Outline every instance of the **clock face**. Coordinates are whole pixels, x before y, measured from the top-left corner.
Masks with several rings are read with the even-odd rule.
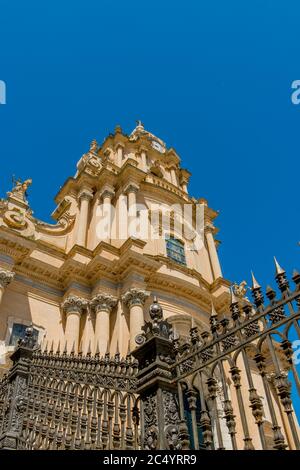
[[[164,147],[158,142],[154,140],[152,140],[152,147],[156,150],[162,153],[164,152]]]

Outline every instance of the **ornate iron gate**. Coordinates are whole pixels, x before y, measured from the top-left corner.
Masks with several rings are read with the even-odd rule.
[[[112,358],[107,355],[101,358],[97,355],[75,356],[66,352],[42,351],[34,348],[31,328],[12,356],[13,367],[0,383],[0,447],[6,449],[183,449],[299,449],[299,428],[292,400],[300,390],[300,383],[296,368],[297,356],[293,348],[299,336],[300,298],[300,275],[295,271],[293,278],[295,289],[291,290],[284,270],[277,266],[276,279],[280,293],[278,300],[274,289],[267,288],[268,305],[264,304],[262,289],[254,279],[252,291],[254,303],[237,298],[232,291],[229,315],[218,315],[212,306],[210,330],[199,332],[196,327],[191,328],[189,340],[174,335],[171,325],[163,317],[162,309],[156,299],[150,308],[151,321],[145,324],[143,333],[137,337],[138,348],[124,359],[117,354]]]

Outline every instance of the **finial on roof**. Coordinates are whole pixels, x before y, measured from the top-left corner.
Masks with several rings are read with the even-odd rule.
[[[144,128],[144,125],[141,120],[138,120],[136,121],[137,127],[142,128]]]
[[[94,152],[96,153],[98,149],[98,144],[96,140],[95,139],[93,140],[92,141],[90,145],[90,152]]]

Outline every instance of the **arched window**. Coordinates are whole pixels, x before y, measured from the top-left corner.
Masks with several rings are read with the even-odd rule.
[[[186,265],[185,251],[184,247],[184,243],[177,239],[173,236],[171,235],[167,235],[166,238],[166,244],[167,256],[171,259],[183,265]]]

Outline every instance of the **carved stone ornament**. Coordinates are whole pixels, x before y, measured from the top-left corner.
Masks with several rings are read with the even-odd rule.
[[[101,158],[97,155],[98,147],[96,140],[93,140],[90,147],[89,151],[82,156],[77,165],[78,174],[79,173],[84,172],[90,175],[95,176],[99,175],[100,172],[102,168]]]
[[[85,188],[81,190],[78,195],[78,198],[81,200],[85,199],[89,201],[90,200],[93,198],[93,193],[89,189]]]
[[[158,440],[158,428],[157,405],[157,401],[156,392],[148,395],[143,403],[144,430],[144,448],[147,450],[153,450],[157,448]]]
[[[147,429],[145,433],[144,444],[144,449],[149,450],[153,450],[157,449],[158,439],[158,431],[156,427],[155,426],[151,426],[151,427]]]
[[[178,426],[174,425],[170,425],[165,428],[165,434],[166,438],[167,448],[171,450],[181,450],[182,446],[180,438],[180,434]]]
[[[233,289],[234,295],[240,299],[244,299],[246,295],[247,291],[247,285],[246,281],[243,281],[239,284],[235,283],[233,285]]]
[[[82,314],[83,310],[87,307],[88,303],[89,302],[85,299],[72,295],[71,295],[64,300],[61,306],[63,310],[64,311],[68,314],[69,313],[75,313]]]
[[[143,306],[146,300],[150,295],[150,293],[146,291],[140,289],[132,288],[123,295],[122,298],[123,302],[130,308],[137,305],[139,306]]]
[[[31,237],[34,235],[35,229],[34,223],[30,220],[32,212],[30,209],[25,210],[17,207],[5,211],[2,216],[3,218],[3,222],[9,227],[14,230],[21,231],[23,236],[27,237]]]
[[[8,196],[13,197],[19,199],[24,202],[28,202],[26,201],[27,191],[28,187],[32,184],[32,179],[28,179],[23,182],[20,179],[16,180],[13,177],[14,181],[14,186],[11,191],[11,192],[8,193]]]
[[[7,287],[13,279],[15,275],[15,273],[11,272],[6,270],[0,269],[0,287],[3,288]]]
[[[110,313],[117,303],[117,299],[114,297],[110,295],[104,294],[97,294],[92,300],[90,304],[92,308],[92,310],[96,312],[101,311],[105,311],[109,313]]]
[[[153,393],[149,395],[148,395],[145,400],[143,404],[144,418],[145,423],[147,427],[158,424],[157,415],[157,400],[156,395],[157,394]]]
[[[179,419],[178,405],[174,393],[164,390],[163,393],[163,405],[165,412],[165,423],[166,425],[179,423],[180,417]]]

